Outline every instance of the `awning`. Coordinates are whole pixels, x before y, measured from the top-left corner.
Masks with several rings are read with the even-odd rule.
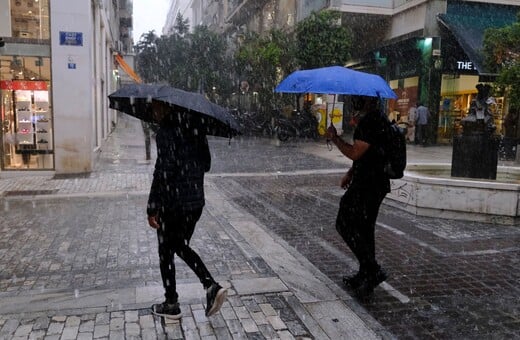
[[[449,2],[447,9],[447,13],[438,14],[437,20],[445,26],[452,33],[459,44],[473,63],[480,75],[491,74],[486,69],[484,63],[483,47],[484,33],[487,28],[498,28],[510,25],[516,21],[516,13],[520,11],[520,7],[481,3],[453,2]]]
[[[120,54],[115,54],[115,59],[118,64],[123,70],[126,73],[137,83],[142,83],[142,81],[132,68],[128,65]]]

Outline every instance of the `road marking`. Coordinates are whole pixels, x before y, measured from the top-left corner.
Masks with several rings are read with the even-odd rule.
[[[341,251],[321,238],[318,238],[317,241],[324,249],[331,253],[353,270],[355,271],[358,266],[357,262],[352,259],[348,257]],[[385,290],[388,294],[392,296],[404,304],[408,303],[412,300],[408,296],[404,295],[387,282],[380,283],[381,288]]]
[[[518,251],[520,248],[518,247],[512,247],[501,249],[487,249],[472,251],[465,251],[463,250],[459,252],[447,252],[440,249],[416,238],[407,234],[404,232],[381,222],[377,222],[376,224],[382,227],[395,234],[403,237],[410,241],[414,242],[420,246],[424,248],[428,249],[434,253],[443,256],[469,256],[490,255]]]

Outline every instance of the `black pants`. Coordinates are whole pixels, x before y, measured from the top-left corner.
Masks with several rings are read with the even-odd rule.
[[[376,188],[362,188],[355,185],[351,185],[341,199],[340,206],[336,222],[336,228],[338,232],[342,237],[356,257],[359,262],[359,271],[365,275],[371,275],[380,269],[375,257],[375,224],[380,206],[386,194],[384,190]]]
[[[197,253],[189,246],[189,242],[193,234],[196,224],[202,213],[202,208],[197,210],[188,212],[169,211],[159,214],[159,223],[161,227],[157,230],[158,240],[158,246],[160,262],[160,269],[167,302],[174,303],[178,301],[178,295],[176,291],[176,285],[174,255],[177,254],[195,273],[205,288],[208,288],[211,284],[215,282],[208,270]]]

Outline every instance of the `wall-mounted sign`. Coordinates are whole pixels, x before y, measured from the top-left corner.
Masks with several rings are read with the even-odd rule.
[[[457,67],[455,68],[458,70],[477,70],[477,69],[471,61],[457,61],[456,64]]]
[[[60,38],[60,45],[73,46],[83,46],[83,36],[82,32],[71,32],[61,31],[59,32]]]
[[[76,69],[77,67],[76,68],[76,63],[73,56],[68,56],[68,58],[67,65],[68,69]]]

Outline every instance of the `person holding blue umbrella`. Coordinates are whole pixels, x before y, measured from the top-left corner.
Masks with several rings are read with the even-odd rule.
[[[359,262],[359,270],[355,275],[343,278],[344,284],[353,289],[358,297],[365,298],[371,295],[373,291],[379,284],[387,279],[387,274],[376,261],[375,250],[375,224],[380,206],[386,194],[390,192],[390,181],[384,170],[385,163],[381,153],[381,148],[385,140],[384,130],[388,120],[379,109],[379,98],[367,96],[352,96],[353,108],[361,113],[354,132],[352,144],[346,142],[338,136],[336,129],[333,125],[329,126],[326,134],[328,139],[332,141],[344,155],[353,161],[352,166],[342,178],[340,184],[346,191],[341,200],[336,222],[336,228]]]

